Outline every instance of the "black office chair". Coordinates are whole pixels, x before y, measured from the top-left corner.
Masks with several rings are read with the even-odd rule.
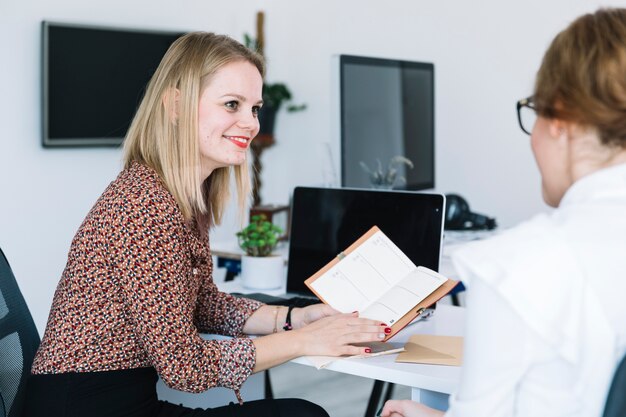
[[[21,293],[9,264],[4,254],[0,248],[0,417],[17,417],[21,416],[25,398],[25,390],[27,379],[30,374],[33,359],[40,342],[40,338],[29,310]]]
[[[603,417],[622,417],[626,416],[626,357],[623,359],[615,372],[607,398],[603,415]]]

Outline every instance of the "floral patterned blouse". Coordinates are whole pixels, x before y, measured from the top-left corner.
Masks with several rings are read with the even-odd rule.
[[[134,163],[112,182],[89,213],[72,241],[67,264],[55,294],[45,333],[32,367],[32,374],[107,371],[153,366],[167,385],[178,390],[200,392],[218,386],[234,389],[240,401],[239,389],[251,373],[255,363],[255,349],[251,340],[241,336],[244,322],[261,304],[255,301],[233,297],[218,291],[212,280],[212,262],[207,234],[199,232],[197,226],[185,221],[173,197],[153,170],[138,163]],[[236,337],[228,340],[210,341],[202,339],[198,333],[214,333]]]

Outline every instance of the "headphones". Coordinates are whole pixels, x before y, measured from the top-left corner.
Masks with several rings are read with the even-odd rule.
[[[489,230],[493,229],[497,226],[495,218],[491,218],[481,214],[470,212],[469,205],[465,199],[459,195],[455,194],[446,194],[445,230]]]

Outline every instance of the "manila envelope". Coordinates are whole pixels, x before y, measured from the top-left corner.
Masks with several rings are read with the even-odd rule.
[[[413,335],[405,345],[405,351],[398,355],[395,362],[403,362],[440,365],[460,366],[462,362],[463,350],[463,337],[454,336],[417,335]]]

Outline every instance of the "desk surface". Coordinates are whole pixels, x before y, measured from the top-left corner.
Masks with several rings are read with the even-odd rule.
[[[337,360],[329,364],[325,369],[363,377],[385,381],[412,387],[441,393],[450,394],[456,390],[460,380],[460,367],[404,363],[395,363],[396,354],[367,358],[350,358]],[[438,305],[435,314],[429,318],[409,325],[389,341],[394,342],[405,342],[414,334],[427,334],[451,336],[463,336],[465,312],[464,308],[447,305]],[[305,356],[292,361],[303,365],[314,366]]]
[[[325,369],[363,377],[385,381],[439,393],[449,394],[455,391],[460,380],[460,367],[403,363],[395,363],[398,354],[394,354],[362,359],[363,358],[341,359],[333,362],[324,368]],[[412,334],[428,334],[448,336],[463,336],[465,313],[464,308],[444,304],[439,302],[435,313],[430,318],[416,322],[408,326],[390,340],[397,343],[406,342]],[[220,291],[247,293],[261,290],[243,288],[240,281],[237,277],[234,281],[222,282],[216,282]],[[272,295],[285,294],[285,286],[272,290],[263,290],[262,292]],[[314,366],[305,356],[292,361],[303,365]],[[219,255],[214,244],[213,249],[213,255]],[[220,245],[224,249],[234,249],[225,245]],[[451,269],[448,275],[455,275]]]
[[[239,246],[236,240],[230,241],[219,241],[211,243],[211,255],[227,259],[240,260],[244,252]],[[288,257],[289,247],[288,242],[280,241],[273,253],[282,255],[286,261]]]

